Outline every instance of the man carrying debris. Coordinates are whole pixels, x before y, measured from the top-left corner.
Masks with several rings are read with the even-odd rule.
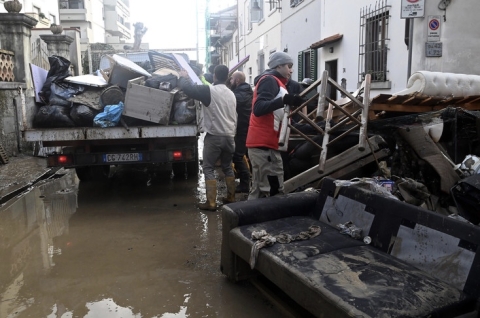
[[[246,145],[246,141],[250,117],[251,113],[253,92],[251,86],[245,82],[245,73],[238,71],[233,73],[230,82],[230,88],[236,96],[236,109],[238,117],[237,124],[237,129],[235,137],[235,152],[233,156],[233,162],[236,170],[239,175],[240,182],[236,190],[237,193],[249,193],[250,187],[250,173],[248,168],[244,161],[244,157],[247,151]]]
[[[281,125],[284,113],[284,105],[288,105],[294,107],[300,106],[303,102],[303,98],[294,94],[288,94],[286,84],[292,73],[293,61],[291,57],[283,52],[276,52],[269,56],[269,69],[254,79],[255,86],[252,110],[246,144],[252,167],[252,187],[249,195],[248,200],[264,197],[272,196],[279,193],[283,193],[284,187],[283,163],[278,144]]]
[[[232,166],[232,158],[235,148],[234,138],[236,130],[237,121],[236,104],[235,95],[225,84],[227,80],[229,69],[224,65],[219,65],[215,67],[213,76],[214,80],[213,85],[193,85],[189,79],[186,70],[180,71],[179,86],[187,96],[200,101],[204,107],[204,127],[206,134],[204,139],[203,160],[202,166],[205,177],[207,199],[205,203],[201,203],[197,206],[203,210],[215,211],[217,207],[216,201],[217,193],[217,185],[214,173],[215,165],[216,161],[220,158],[222,171],[225,175],[225,180],[227,187],[227,197],[223,200],[225,204],[235,202],[235,178]]]

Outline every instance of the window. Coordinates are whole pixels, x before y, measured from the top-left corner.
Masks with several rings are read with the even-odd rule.
[[[238,56],[239,52],[239,37],[237,34],[235,37],[235,55]]]
[[[290,7],[295,7],[299,5],[299,4],[303,2],[303,0],[290,0]]]
[[[298,53],[298,81],[302,81],[305,78],[309,78],[315,81],[317,78],[318,67],[317,56],[317,49],[309,49]]]
[[[269,8],[270,11],[275,10],[277,7],[277,1],[280,1],[278,0],[268,0]]]
[[[264,0],[251,0],[250,5],[250,22],[253,23],[257,23],[263,20],[263,4]]]
[[[84,1],[82,0],[60,0],[59,5],[60,5],[60,9],[84,9]]]
[[[359,58],[359,82],[363,81],[366,74],[371,74],[371,82],[388,82],[387,60],[388,44],[389,39],[388,36],[389,12],[390,6],[386,6],[386,1],[382,0],[379,6],[374,8],[368,7],[361,10],[360,21],[360,35]]]
[[[265,70],[265,56],[263,52],[258,54],[258,74],[260,74],[264,72]]]

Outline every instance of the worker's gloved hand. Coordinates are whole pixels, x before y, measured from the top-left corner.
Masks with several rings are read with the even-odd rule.
[[[283,96],[283,100],[284,104],[291,106],[294,108],[295,108],[303,104],[304,103],[304,99],[300,96],[295,94],[287,94]]]

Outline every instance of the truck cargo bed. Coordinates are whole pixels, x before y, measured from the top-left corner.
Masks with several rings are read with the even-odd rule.
[[[52,141],[69,141],[92,140],[130,139],[153,138],[176,137],[189,137],[198,135],[198,126],[195,124],[193,125],[156,126],[130,127],[128,130],[123,127],[113,127],[109,128],[89,127],[59,128],[37,129],[30,129],[23,132],[24,140],[32,142],[39,141],[45,142]]]

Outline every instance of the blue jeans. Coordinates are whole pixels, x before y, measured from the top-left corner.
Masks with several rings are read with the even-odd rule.
[[[232,156],[235,150],[234,136],[215,136],[207,133],[204,139],[203,158],[203,162],[202,166],[205,177],[205,180],[215,180],[215,175],[214,173],[216,161],[220,158],[221,162],[221,166],[222,170],[226,177],[234,177],[234,173],[232,167]]]

